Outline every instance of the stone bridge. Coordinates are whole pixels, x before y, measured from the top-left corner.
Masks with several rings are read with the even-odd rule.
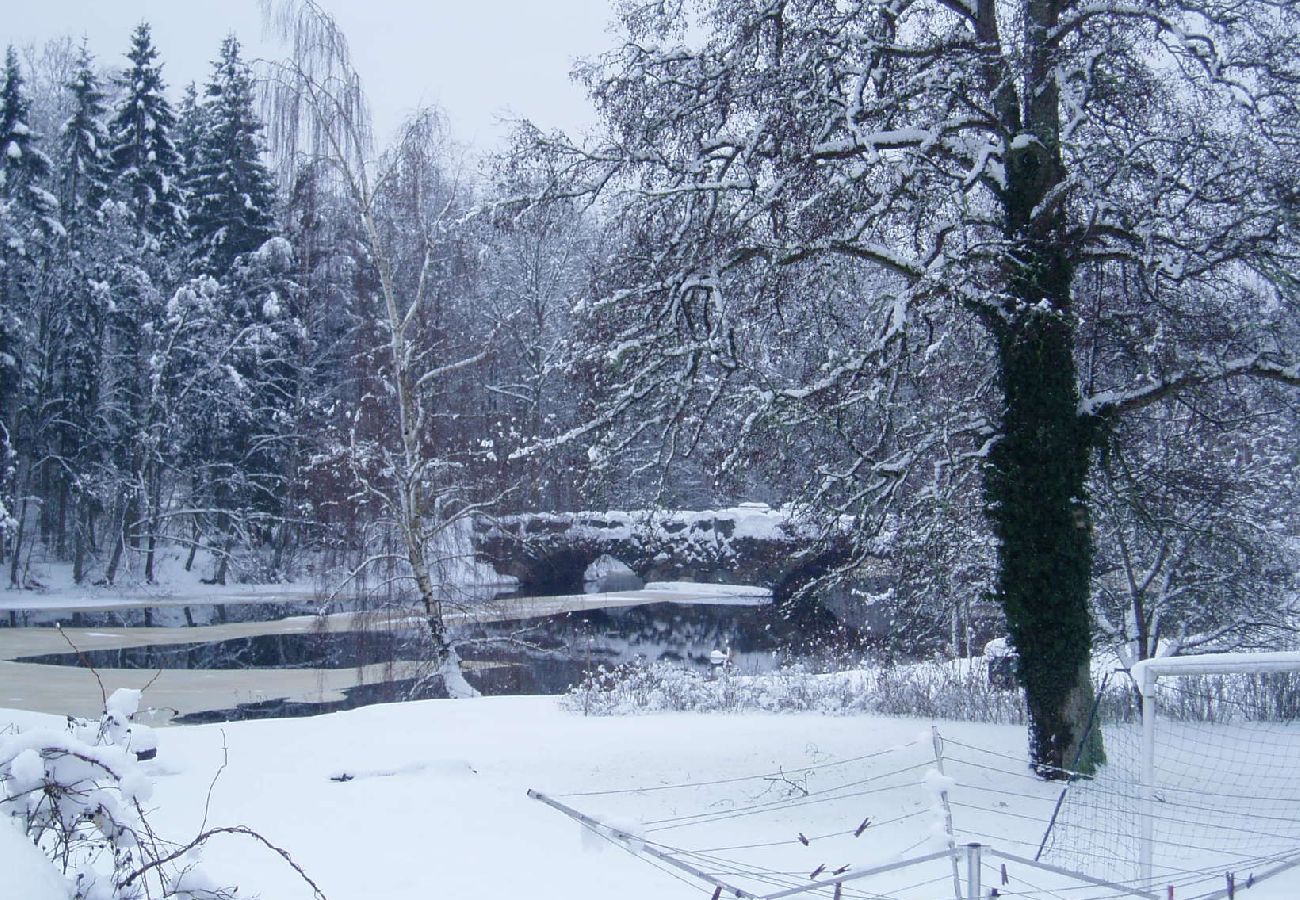
[[[473,541],[478,557],[501,572],[518,578],[523,592],[540,595],[582,593],[586,569],[601,556],[609,555],[627,565],[643,582],[681,580],[709,583],[755,585],[773,590],[774,601],[788,617],[826,619],[827,607],[836,608],[836,619],[846,621],[847,597],[821,597],[822,603],[794,608],[786,606],[799,588],[846,561],[848,552],[847,541],[823,541],[814,529],[793,519],[785,512],[755,503],[729,509],[669,512],[581,512],[558,514],[527,514],[477,522]],[[876,591],[889,579],[868,578]],[[803,621],[801,627],[832,623]]]

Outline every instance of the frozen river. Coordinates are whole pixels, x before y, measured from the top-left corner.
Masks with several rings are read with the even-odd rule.
[[[359,613],[293,615],[261,621],[233,621],[189,627],[41,626],[0,628],[0,705],[36,711],[87,716],[101,711],[103,693],[121,687],[146,688],[144,705],[156,710],[155,722],[249,705],[340,703],[349,689],[417,678],[425,671],[423,662],[401,658],[314,667],[262,666],[256,653],[252,667],[245,661],[213,662],[230,648],[229,657],[249,656],[250,646],[265,651],[281,635],[288,648],[307,642],[330,643],[328,636],[417,634],[423,624],[416,610],[399,608]],[[611,635],[622,627],[605,617],[633,608],[753,607],[768,604],[771,596],[763,589],[670,582],[628,592],[527,598],[503,597],[449,613],[449,624],[473,636],[499,640],[502,632],[530,631],[529,622],[573,614],[594,632],[619,645],[596,661],[634,652],[648,633],[692,629],[654,615],[633,625],[641,638]],[[53,619],[98,613],[151,609],[155,620],[179,621],[177,610],[196,607],[194,598],[112,598],[60,606],[41,602],[40,595],[6,594],[3,607],[25,618]],[[277,597],[259,590],[204,597],[200,604],[274,604]],[[481,675],[507,664],[464,652],[467,668]],[[717,630],[695,624],[696,643],[688,651],[698,655],[705,641],[718,642]],[[282,597],[286,610],[301,607],[305,595],[291,592]],[[572,656],[566,669],[549,675],[552,684],[575,666]],[[34,657],[60,657],[61,664],[24,661]],[[183,654],[179,661],[162,663],[156,661],[177,650]],[[573,638],[571,627],[550,641]],[[217,648],[206,656],[191,649]],[[731,617],[727,610],[709,615]]]

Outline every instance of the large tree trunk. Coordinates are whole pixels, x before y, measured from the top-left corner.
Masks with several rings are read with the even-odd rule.
[[[1020,675],[1030,711],[1030,751],[1035,768],[1045,777],[1058,777],[1077,763],[1087,771],[1099,761],[1079,752],[1093,696],[1088,671],[1091,637],[1089,594],[1092,549],[1086,499],[1086,480],[1090,454],[1086,424],[1080,419],[1069,321],[1060,313],[1036,308],[1003,335],[999,353],[1005,402],[1003,436],[992,457],[988,480],[991,514],[999,540],[999,595],[1020,660]]]
[[[1091,423],[1080,417],[1072,304],[1074,269],[1068,250],[1068,226],[1059,189],[1066,179],[1060,148],[1060,99],[1048,36],[1059,21],[1059,0],[1029,0],[1026,6],[1024,94],[1018,101],[1002,81],[1009,73],[994,71],[1000,119],[1012,141],[1005,158],[1006,186],[1002,197],[1007,245],[1003,274],[1006,304],[990,324],[997,342],[999,373],[1004,402],[1001,438],[991,457],[985,481],[992,523],[999,542],[997,591],[1019,659],[1019,673],[1030,711],[1030,761],[1042,777],[1059,778],[1071,767],[1090,772],[1102,759],[1099,737],[1087,737],[1093,692],[1089,672],[1091,642],[1090,587],[1092,548],[1086,486],[1091,454]],[[995,5],[979,4],[987,38],[997,37]]]

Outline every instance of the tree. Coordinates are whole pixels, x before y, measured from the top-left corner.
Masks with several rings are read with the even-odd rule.
[[[498,351],[487,361],[483,383],[484,440],[490,441],[494,452],[485,462],[501,484],[519,486],[509,499],[513,509],[555,510],[576,508],[576,474],[586,468],[576,447],[552,444],[552,438],[576,425],[584,399],[569,370],[575,344],[571,310],[587,290],[591,269],[598,256],[597,228],[576,202],[541,206],[520,205],[511,201],[520,195],[542,187],[553,173],[531,170],[519,160],[500,159],[492,177],[491,194],[474,241],[480,246],[476,281],[481,299],[495,321],[510,321],[513,326],[503,331]]]
[[[30,105],[16,54],[11,46],[6,53],[3,84],[0,88],[0,306],[0,461],[0,534],[13,532],[8,554],[10,585],[21,586],[20,564],[31,499],[31,487],[49,438],[51,370],[54,360],[52,337],[56,329],[43,259],[51,241],[64,235],[55,196],[45,187],[52,172],[50,160],[38,145],[39,137],[28,124]]]
[[[455,320],[467,311],[459,299],[464,256],[454,230],[467,204],[454,170],[447,165],[447,144],[440,117],[426,109],[411,118],[393,149],[383,155],[373,153],[365,100],[342,33],[315,2],[267,4],[273,25],[294,44],[295,56],[278,68],[271,83],[273,114],[270,120],[272,145],[290,165],[317,167],[331,177],[357,216],[364,264],[372,279],[374,343],[362,355],[366,388],[329,453],[334,470],[349,482],[360,504],[377,511],[396,528],[404,578],[413,584],[428,627],[435,664],[452,697],[474,693],[461,672],[455,646],[449,637],[443,608],[448,598],[443,568],[458,530],[483,504],[465,482],[465,454],[483,451],[466,447],[455,409],[447,403],[458,377],[488,358],[491,340],[464,353]],[[358,571],[393,555],[384,551],[362,561]]]
[[[67,350],[60,363],[60,478],[59,515],[70,522],[75,583],[80,584],[85,576],[88,556],[94,544],[95,519],[103,502],[95,488],[100,449],[108,439],[100,408],[108,303],[104,281],[114,262],[106,253],[110,246],[103,231],[106,223],[101,207],[113,192],[109,168],[106,99],[93,65],[93,58],[83,42],[71,80],[64,86],[71,100],[71,112],[61,128],[57,160],[59,200],[68,237],[66,256],[60,259],[60,286],[67,303]],[[60,526],[56,544],[62,548],[66,529]]]
[[[1001,5],[983,0],[710,2],[693,18],[681,2],[630,3],[623,14],[624,45],[582,73],[607,124],[605,142],[585,149],[549,137],[535,150],[567,158],[567,181],[552,194],[617,197],[625,225],[620,275],[604,304],[619,387],[605,408],[610,415],[650,409],[670,440],[689,448],[708,419],[735,422],[742,442],[770,421],[789,426],[816,419],[844,455],[814,462],[810,505],[854,510],[864,543],[881,535],[881,507],[950,465],[981,465],[988,520],[998,548],[995,593],[1008,622],[1029,704],[1031,760],[1045,777],[1097,762],[1099,746],[1081,746],[1090,704],[1090,578],[1094,557],[1088,484],[1094,453],[1113,439],[1115,419],[1196,385],[1219,385],[1246,375],[1297,385],[1295,320],[1271,275],[1294,265],[1297,248],[1286,221],[1296,148],[1300,11],[1293,2],[1132,4],[1023,0]],[[796,305],[830,307],[821,321],[846,347],[818,353],[804,371],[768,365],[761,325],[775,334]],[[1107,363],[1080,380],[1078,355],[1097,337],[1127,330],[1161,332],[1159,353],[1132,339],[1096,347]],[[1133,288],[1124,298],[1093,289],[1121,270]]]
[[[154,580],[157,550],[166,540],[212,551],[216,581],[236,559],[242,575],[275,577],[289,549],[282,523],[294,470],[295,414],[307,391],[294,367],[304,340],[294,313],[302,300],[292,278],[293,248],[274,235],[272,182],[262,163],[250,84],[234,41],[226,42],[207,103],[188,102],[183,130],[186,151],[211,163],[189,179],[148,26],[136,30],[111,116],[91,55],[66,40],[51,42],[22,72],[12,51],[0,83],[0,457],[0,552],[10,584],[28,587],[36,582],[28,564],[39,545],[51,560],[72,560],[74,581],[83,582],[103,558],[102,580],[112,582],[138,559],[145,581]],[[186,206],[190,182],[205,186],[206,212],[201,272],[195,273]],[[47,158],[33,119],[60,133]],[[269,570],[256,554],[275,540],[275,561]]]
[[[254,109],[254,88],[251,74],[241,58],[239,41],[232,34],[223,41],[218,58],[213,64],[213,74],[205,88],[196,149],[188,183],[193,194],[193,213],[189,222],[197,256],[206,271],[219,275],[229,270],[237,256],[259,249],[274,233],[273,205],[276,190],[263,160],[262,125]]]
[[[191,402],[202,398],[210,403],[189,408],[213,427],[189,432],[185,451],[190,472],[190,507],[195,510],[190,563],[203,536],[218,559],[213,579],[224,584],[237,533],[253,544],[280,516],[275,498],[283,475],[282,443],[287,437],[294,391],[287,388],[295,324],[289,304],[296,287],[289,277],[292,249],[279,235],[274,219],[275,185],[265,164],[261,122],[254,108],[253,81],[236,39],[230,35],[223,41],[201,104],[188,93],[181,120],[189,202],[189,254],[197,270],[219,282],[223,302],[211,309],[212,327],[226,336],[209,348],[229,348],[221,360],[233,376],[223,389],[193,393]]]
[[[1095,469],[1092,481],[1097,527],[1094,602],[1101,641],[1115,650],[1125,668],[1145,658],[1201,651],[1223,651],[1284,644],[1296,623],[1296,549],[1293,545],[1296,454],[1293,442],[1294,415],[1279,414],[1277,408],[1286,400],[1250,384],[1242,390],[1184,397],[1182,403],[1147,408],[1116,424],[1123,432],[1109,446]]]
[[[109,125],[111,166],[122,197],[135,214],[138,223],[147,233],[165,241],[177,241],[183,236],[186,219],[185,201],[181,193],[182,160],[171,135],[177,120],[168,100],[149,25],[142,22],[133,32],[127,58],[131,64],[116,81],[123,93]]]
[[[106,125],[108,110],[104,93],[94,67],[93,57],[83,41],[72,78],[66,86],[71,102],[71,114],[64,123],[60,134],[58,167],[59,179],[59,200],[64,219],[70,230],[76,225],[84,226],[93,220],[101,203],[109,196],[110,186],[108,150],[111,144]]]
[[[156,357],[165,348],[154,325],[165,318],[165,302],[184,279],[179,272],[188,216],[182,190],[183,162],[171,135],[177,122],[168,100],[149,25],[144,22],[134,30],[127,56],[130,65],[117,80],[122,93],[110,122],[110,166],[115,186],[115,199],[129,213],[133,228],[123,235],[119,218],[117,239],[123,243],[110,279],[115,294],[114,311],[109,323],[110,339],[120,360],[106,401],[114,408],[113,467],[121,482],[114,517],[118,527],[104,579],[112,583],[127,547],[143,555],[145,580],[153,582],[163,488],[163,465],[156,452],[163,444],[163,422],[153,416],[160,410],[157,385],[149,382],[149,373],[167,364]]]

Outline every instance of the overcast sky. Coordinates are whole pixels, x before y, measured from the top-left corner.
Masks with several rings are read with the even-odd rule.
[[[594,119],[582,90],[568,78],[574,58],[597,55],[614,43],[607,30],[612,17],[611,0],[319,0],[345,31],[373,109],[378,137],[389,137],[406,114],[422,103],[436,104],[447,111],[456,140],[487,150],[505,133],[497,123],[501,116],[513,114],[572,132],[590,127]],[[86,36],[101,65],[121,66],[131,30],[142,20],[150,22],[173,97],[186,82],[205,82],[220,41],[227,32],[236,32],[249,57],[279,55],[276,46],[264,39],[258,0],[5,0],[4,39],[17,45],[40,44],[59,35]]]

